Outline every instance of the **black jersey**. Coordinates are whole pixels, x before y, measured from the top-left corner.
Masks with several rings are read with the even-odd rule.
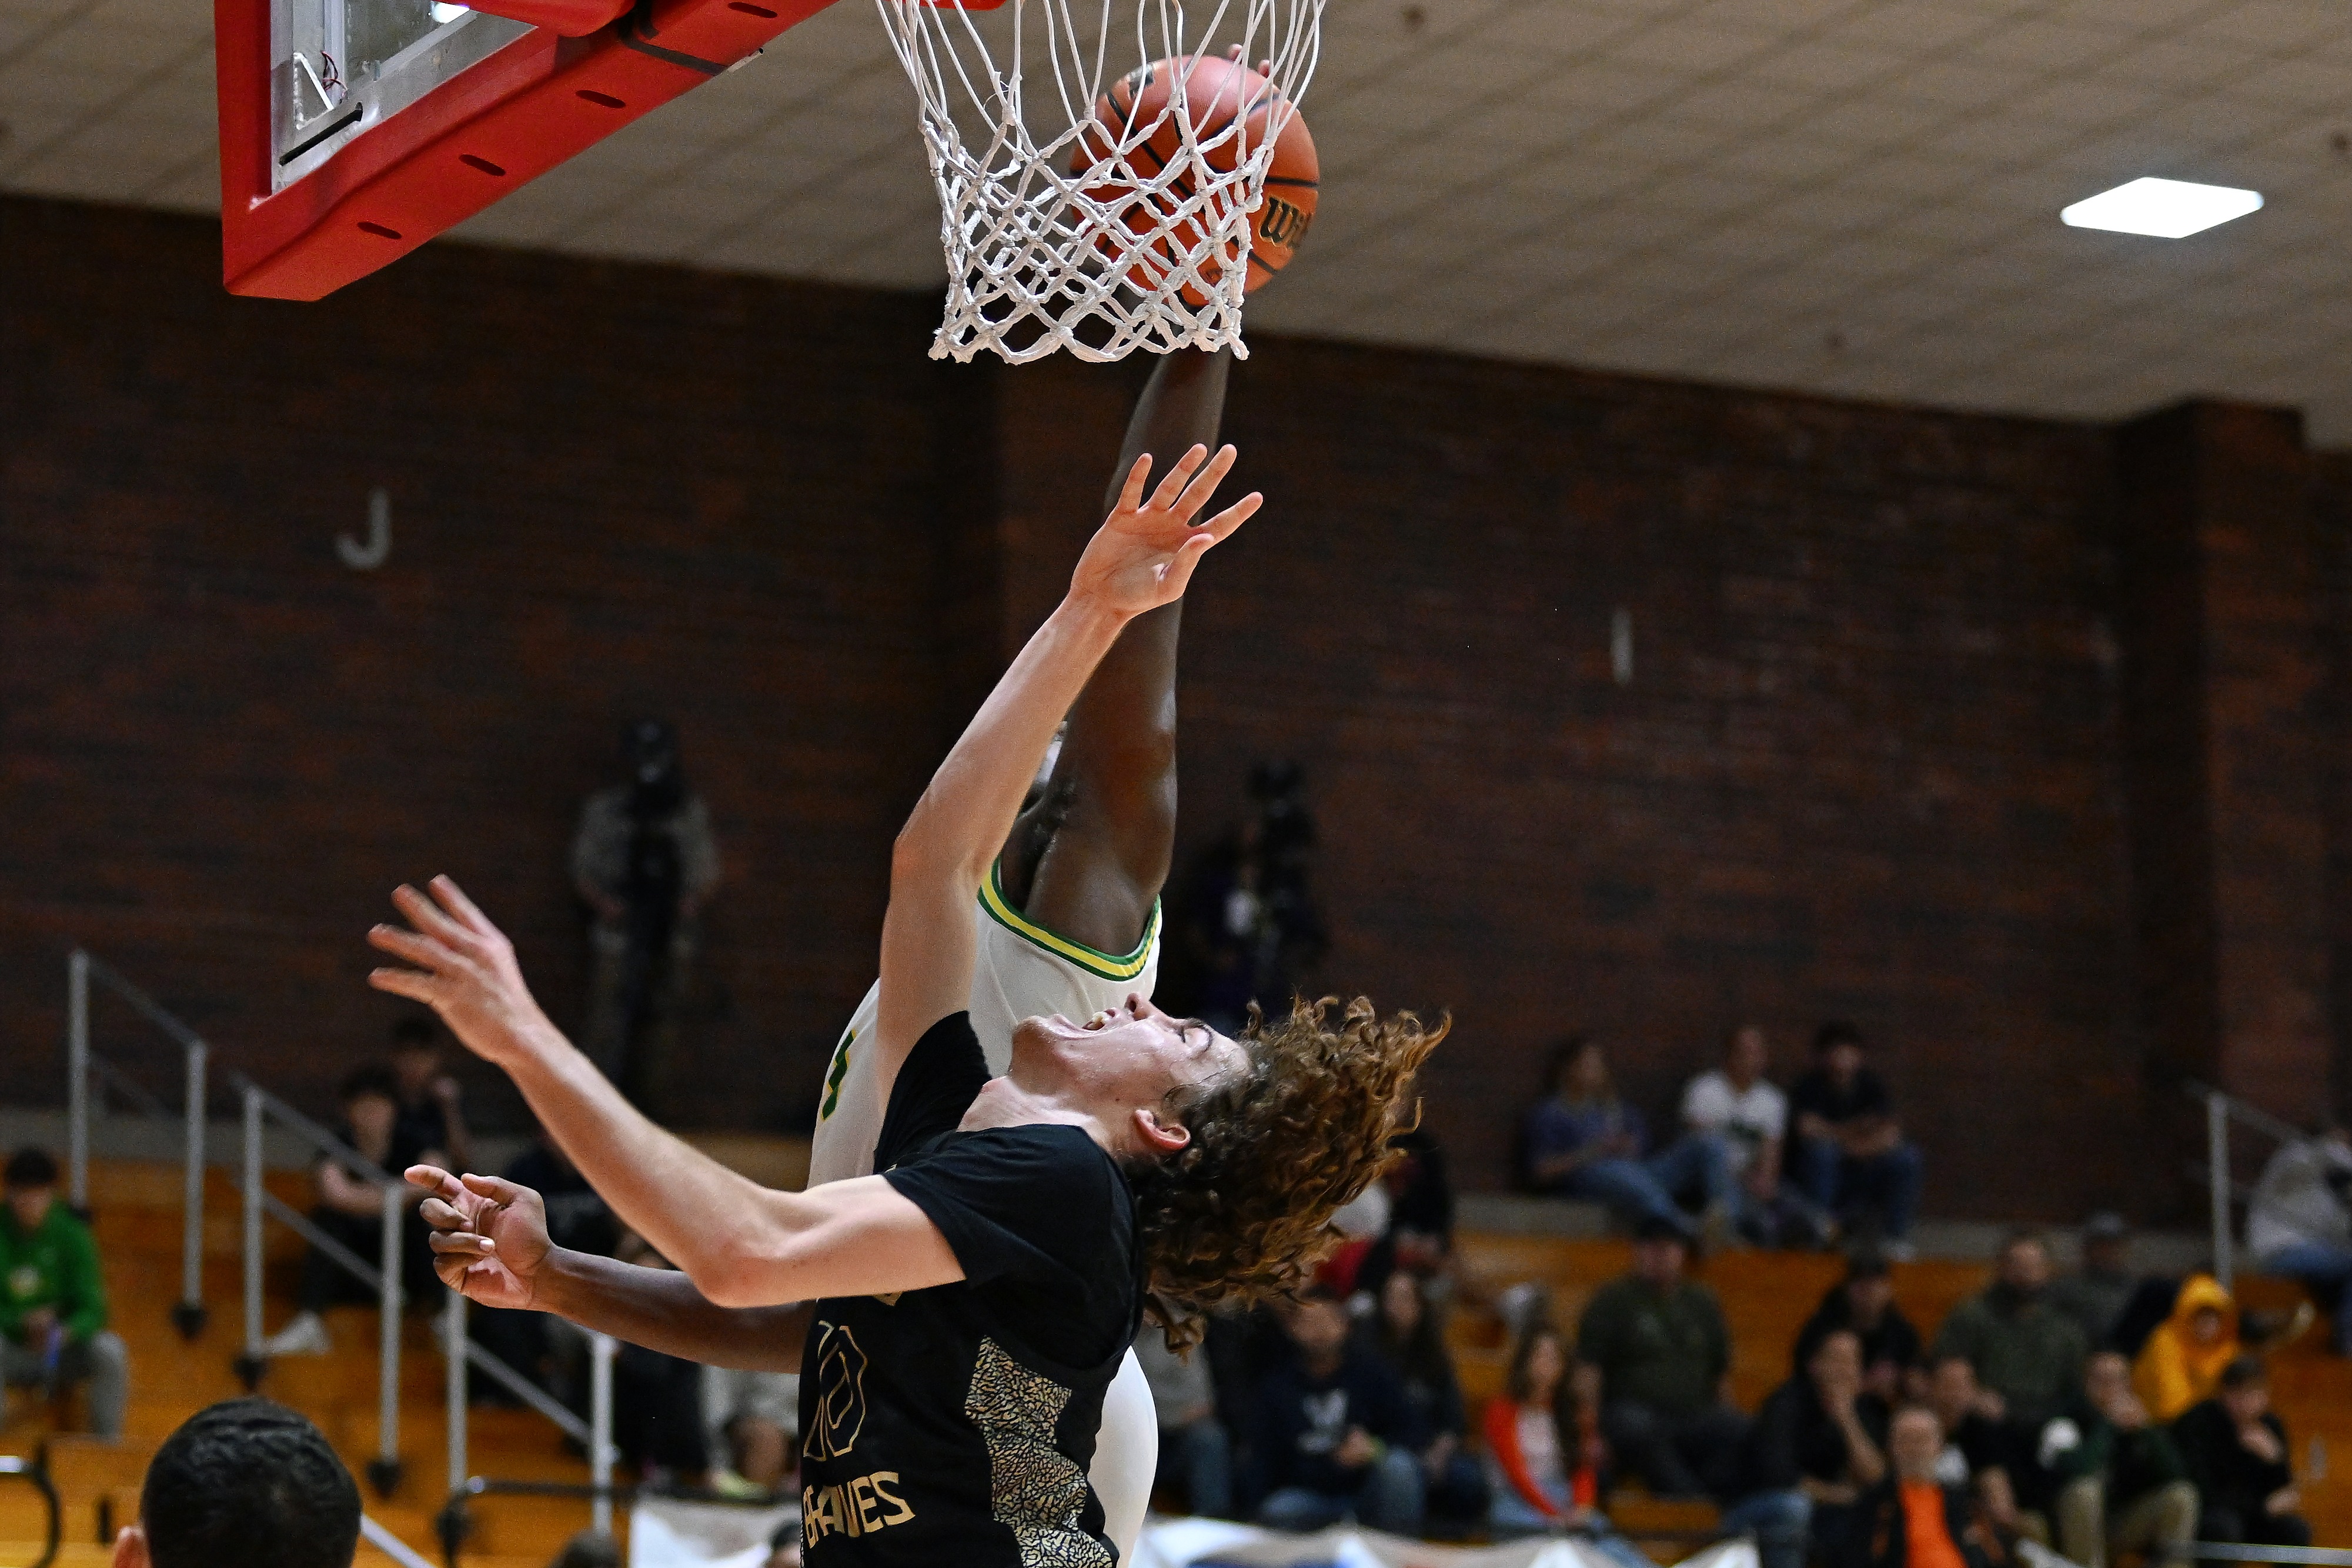
[[[1117,1559],[1087,1477],[1105,1394],[1140,1322],[1133,1197],[1115,1163],[1084,1131],[1058,1124],[958,1132],[988,1072],[966,1013],[935,1024],[915,1047],[895,1082],[874,1162],[888,1182],[920,1208],[946,1238],[966,1276],[961,1282],[883,1297],[832,1298],[816,1303],[804,1351],[802,1388],[803,1529],[810,1568],[956,1564],[960,1568],[1108,1568]]]

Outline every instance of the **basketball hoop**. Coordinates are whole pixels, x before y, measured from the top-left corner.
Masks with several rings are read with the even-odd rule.
[[[931,356],[968,361],[984,349],[1017,364],[1063,350],[1097,363],[1144,351],[1231,349],[1245,357],[1241,313],[1247,287],[1282,265],[1312,213],[1313,149],[1296,109],[1318,62],[1323,0],[1201,0],[1205,24],[1192,26],[1181,0],[1101,0],[1098,25],[1086,27],[1096,0],[876,0],[919,99],[922,136],[941,203],[949,294]],[[1304,189],[1267,209],[1267,183],[1278,154],[1306,171],[1276,183]],[[1024,97],[1024,81],[1053,86],[1043,106]],[[1133,27],[1113,13],[1132,6]]]

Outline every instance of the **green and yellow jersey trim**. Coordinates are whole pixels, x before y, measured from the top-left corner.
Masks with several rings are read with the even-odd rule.
[[[979,890],[980,904],[987,915],[1000,925],[1032,944],[1101,978],[1115,981],[1133,980],[1143,973],[1160,933],[1161,915],[1160,902],[1155,899],[1144,933],[1135,951],[1123,956],[1106,954],[1069,939],[1031,921],[1009,904],[1001,886],[1001,866],[992,865],[989,876]]]

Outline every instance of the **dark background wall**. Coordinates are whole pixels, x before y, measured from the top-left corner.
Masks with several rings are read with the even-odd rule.
[[[706,964],[703,1082],[680,1120],[784,1129],[811,1098],[824,1051],[869,974],[890,833],[967,706],[1054,595],[1095,512],[1137,371],[1054,363],[991,374],[929,363],[929,300],[437,246],[318,307],[231,300],[217,289],[214,228],[191,220],[9,201],[0,273],[0,1097],[55,1099],[63,952],[86,941],[312,1103],[391,1015],[362,986],[362,933],[394,880],[450,869],[506,918],[560,1020],[577,1014],[579,932],[561,867],[573,812],[634,712],[676,716],[730,862]],[[1569,1029],[1610,1030],[1627,1088],[1658,1113],[1732,1021],[1764,1021],[1790,1071],[1820,1018],[1850,1015],[1870,1030],[1929,1157],[1932,1211],[2064,1217],[2095,1201],[2170,1207],[2174,1079],[2200,1058],[2158,1059],[2144,971],[2149,916],[2150,768],[2126,742],[2137,475],[2113,433],[1265,338],[1235,376],[1226,430],[1274,505],[1207,571],[1187,609],[1182,856],[1231,821],[1252,759],[1304,761],[1326,846],[1317,873],[1335,944],[1321,981],[1458,1019],[1429,1087],[1429,1113],[1475,1186],[1497,1183],[1537,1061]],[[2212,1056],[2254,1086],[2325,1082],[2334,1019]],[[2340,464],[2305,474],[2320,568],[2312,622],[2333,635],[2347,595]],[[352,573],[333,555],[375,484],[394,495],[396,546],[383,571]],[[2292,715],[2303,751],[2337,765],[2330,686]],[[2352,945],[2336,899],[2294,936],[2327,964]],[[1634,627],[1633,680],[1612,677],[1609,622],[1622,606]]]

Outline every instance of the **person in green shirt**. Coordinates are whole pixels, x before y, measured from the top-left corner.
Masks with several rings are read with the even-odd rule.
[[[1725,1389],[1731,1354],[1727,1329],[1713,1291],[1684,1276],[1688,1243],[1680,1227],[1654,1218],[1643,1223],[1636,1234],[1633,1271],[1596,1291],[1579,1322],[1578,1355],[1602,1375],[1602,1431],[1621,1461],[1659,1496],[1706,1496],[1721,1483],[1746,1434],[1748,1420],[1727,1403]]]
[[[9,1387],[38,1386],[53,1394],[76,1383],[88,1383],[89,1420],[95,1435],[110,1439],[121,1437],[127,1397],[127,1355],[121,1339],[106,1330],[107,1305],[97,1249],[89,1226],[57,1198],[58,1165],[45,1150],[26,1147],[10,1158],[5,1172],[5,1207],[0,1207],[0,1376]]]
[[[1958,1303],[1944,1322],[1931,1354],[1936,1362],[1957,1356],[1969,1363],[1980,1385],[1979,1413],[2023,1433],[2038,1432],[2045,1422],[2063,1412],[2080,1390],[2089,1348],[2080,1323],[2049,1300],[2052,1266],[2047,1244],[2038,1230],[2011,1231],[1999,1252],[1994,1282],[1983,1291]]]

